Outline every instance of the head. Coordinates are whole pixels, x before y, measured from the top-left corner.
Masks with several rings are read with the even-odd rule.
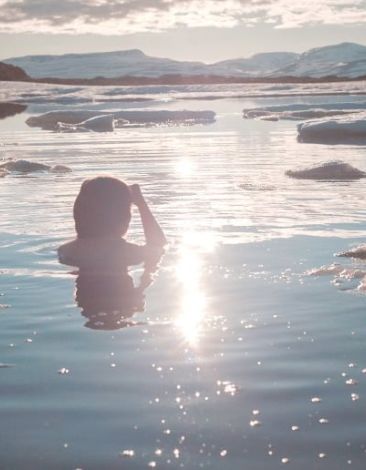
[[[125,183],[116,178],[104,176],[84,181],[74,204],[74,212],[75,227],[78,238],[91,238],[123,236],[127,232],[131,217],[131,196],[129,188]]]

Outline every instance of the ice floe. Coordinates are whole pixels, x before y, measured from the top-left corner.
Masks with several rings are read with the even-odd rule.
[[[87,132],[91,131],[96,132],[113,132],[115,127],[115,121],[113,115],[107,115],[95,116],[77,124],[73,124],[61,122],[56,123],[56,130],[60,132]]]
[[[353,113],[361,113],[365,111],[366,107],[366,102],[344,102],[342,103],[301,104],[276,105],[264,107],[245,109],[243,111],[243,117],[247,119],[257,119],[274,121],[281,120],[299,120],[321,118],[346,115]]]
[[[66,132],[74,131],[71,125],[75,128],[101,131],[101,129],[113,130],[112,127],[140,126],[144,126],[164,124],[182,124],[186,125],[201,124],[207,124],[215,121],[215,112],[207,110],[200,111],[180,110],[175,111],[169,110],[126,110],[113,112],[109,112],[93,110],[76,110],[74,111],[53,111],[36,116],[32,116],[25,122],[31,127],[40,127],[47,130],[66,130]]]
[[[326,162],[320,165],[308,168],[296,170],[289,170],[285,172],[286,175],[295,178],[302,179],[325,180],[353,180],[366,177],[366,173],[348,164],[341,161],[329,161],[331,162]]]
[[[366,290],[366,271],[365,266],[361,261],[359,265],[353,263],[353,266],[344,266],[338,263],[334,263],[309,270],[305,275],[318,277],[329,276],[333,277],[332,284],[334,285],[342,290],[353,290],[361,292]],[[366,253],[366,248],[364,245],[364,253]],[[348,255],[341,254],[340,256],[346,256]]]
[[[319,276],[334,275],[344,279],[344,280],[361,279],[366,275],[365,271],[357,268],[353,268],[345,267],[336,263],[334,263],[328,266],[324,266],[309,271],[308,274],[312,276]]]
[[[357,247],[356,247],[337,254],[337,256],[344,257],[354,258],[359,259],[366,259],[366,245],[362,245]]]
[[[40,172],[63,173],[71,172],[71,169],[69,167],[62,165],[58,165],[52,166],[40,163],[28,161],[29,160],[9,160],[0,164],[0,176],[5,176],[6,174],[13,173],[27,174],[29,173]]]
[[[331,119],[320,119],[307,121],[298,125],[298,138],[300,142],[315,143],[336,143],[340,144],[345,143],[358,143],[362,144],[366,143],[366,112],[356,113],[348,115],[335,117]]]
[[[240,188],[247,191],[272,191],[276,190],[276,186],[274,185],[270,185],[259,183],[243,183],[239,185]]]
[[[299,142],[338,144],[347,143],[366,144],[366,102],[341,102],[337,103],[305,104],[299,103],[284,105],[278,105],[246,109],[242,110],[244,119],[258,119],[270,121],[287,120],[307,120],[297,125],[298,135]]]

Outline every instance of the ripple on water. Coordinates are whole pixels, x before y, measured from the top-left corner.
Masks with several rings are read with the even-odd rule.
[[[48,174],[25,178],[14,177],[1,179],[0,232],[3,305],[11,305],[11,309],[1,309],[2,413],[4,424],[0,450],[13,457],[8,469],[46,460],[52,449],[63,449],[63,463],[70,468],[117,468],[118,464],[133,468],[174,466],[220,468],[237,469],[245,461],[262,470],[273,470],[287,464],[301,470],[323,466],[332,470],[343,470],[348,460],[356,470],[364,469],[364,391],[363,346],[365,341],[364,298],[339,292],[327,282],[298,274],[313,266],[329,266],[332,253],[347,247],[346,237],[364,235],[362,183],[293,182],[285,178],[284,170],[298,164],[309,165],[329,154],[329,148],[297,144],[292,123],[244,122],[233,114],[242,103],[232,102],[213,127],[115,131],[111,136],[60,135],[26,129],[17,132],[1,131],[1,139],[7,142],[6,156],[69,165],[74,171],[64,179]],[[146,292],[146,311],[138,314],[136,327],[111,332],[86,329],[82,310],[74,302],[74,276],[57,265],[55,247],[73,235],[72,204],[83,179],[103,172],[115,175],[131,183],[141,183],[172,244],[154,284]],[[345,284],[361,278],[362,267],[343,262],[327,271]],[[332,148],[357,167],[364,158],[364,148]],[[142,228],[133,218],[132,227],[138,241],[142,239]],[[182,260],[179,276],[175,276],[178,259]]]

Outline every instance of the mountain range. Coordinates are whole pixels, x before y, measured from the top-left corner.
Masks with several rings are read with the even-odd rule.
[[[340,44],[311,49],[301,54],[289,52],[275,52],[255,54],[251,57],[227,60],[210,64],[194,61],[180,61],[164,58],[151,57],[136,49],[112,52],[54,55],[34,55],[5,59],[4,63],[20,67],[33,78],[90,79],[97,77],[114,78],[127,76],[140,77],[158,77],[168,75],[196,76],[211,75],[227,77],[255,78],[272,77],[304,77],[319,78],[329,76],[349,78],[355,78],[366,75],[366,46],[354,43],[342,43]]]

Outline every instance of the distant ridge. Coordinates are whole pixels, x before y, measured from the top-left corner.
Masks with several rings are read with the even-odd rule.
[[[207,73],[207,66],[199,62],[183,62],[170,59],[150,57],[146,55],[141,51],[137,49],[132,50],[98,53],[54,55],[48,55],[28,56],[16,58],[10,58],[3,62],[21,67],[30,75],[34,78],[44,78],[48,77],[67,78],[93,78],[97,77],[114,78],[123,76],[150,77],[156,77],[167,74],[176,74],[199,75]]]
[[[211,77],[226,79],[266,79],[286,77],[291,77],[307,79],[321,79],[326,77],[352,79],[366,76],[366,46],[348,42],[312,49],[301,54],[286,52],[273,52],[256,54],[251,57],[227,60],[210,64],[194,61],[179,61],[166,58],[150,57],[138,49],[126,50],[122,51],[56,55],[34,55],[5,59],[4,63],[20,67],[34,79],[71,80],[95,80],[103,81],[131,78],[138,80],[149,79],[153,81],[162,77],[190,77],[198,82],[200,77],[205,77],[206,82]]]
[[[366,74],[366,47],[359,44],[345,42],[339,44],[312,49],[300,55],[296,61],[284,68],[278,70],[274,75],[282,75],[320,77],[330,75],[342,77],[353,78]]]

